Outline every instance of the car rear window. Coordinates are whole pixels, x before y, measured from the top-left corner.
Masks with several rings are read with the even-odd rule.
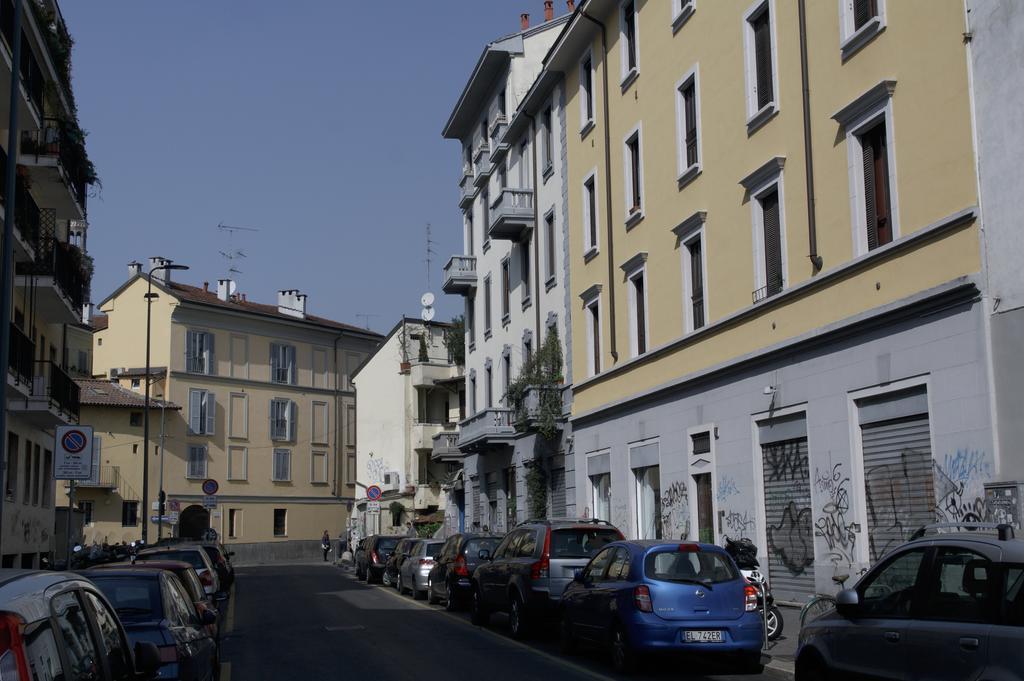
[[[399,539],[394,537],[387,538],[382,538],[378,540],[377,546],[378,550],[394,550],[398,543],[399,543]]]
[[[710,584],[732,581],[738,578],[738,574],[731,560],[723,554],[712,551],[689,551],[669,550],[649,553],[645,560],[645,577],[659,581],[688,583],[695,582]]]
[[[208,568],[199,550],[165,551],[149,554],[142,554],[137,557],[138,561],[155,560],[176,560],[185,562],[190,564],[198,571]]]
[[[436,558],[440,553],[443,547],[443,543],[433,543],[431,544],[427,544],[426,549],[426,557]]]
[[[618,530],[607,528],[569,528],[553,530],[551,534],[550,553],[550,559],[563,558],[590,558],[606,545],[622,538]]]
[[[480,538],[478,539],[472,539],[466,542],[462,552],[466,557],[476,558],[481,550],[488,550],[492,555],[500,542],[500,538]]]
[[[163,617],[160,597],[159,580],[150,578],[142,579],[126,577],[92,577],[92,581],[97,585],[113,606],[120,619],[125,620],[146,620],[159,619]]]

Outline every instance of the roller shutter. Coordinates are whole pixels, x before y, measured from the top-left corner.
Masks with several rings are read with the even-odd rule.
[[[770,582],[775,598],[782,601],[803,602],[815,593],[814,568],[814,539],[812,523],[811,497],[807,439],[802,437],[762,445],[766,527],[768,550],[767,564]]]
[[[551,470],[551,517],[564,517],[566,514],[566,493],[565,468],[556,468]]]

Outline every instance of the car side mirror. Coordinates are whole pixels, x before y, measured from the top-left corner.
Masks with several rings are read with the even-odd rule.
[[[217,623],[217,615],[214,611],[209,609],[204,609],[201,614],[201,621],[203,625],[212,625]]]
[[[229,597],[228,591],[219,591],[214,594],[214,601],[220,602],[227,601]]]
[[[141,679],[153,679],[157,677],[161,665],[160,654],[156,644],[149,642],[137,642],[134,647],[135,667],[137,677]]]
[[[478,556],[480,560],[487,561],[492,561],[492,556],[489,550],[483,549],[478,552]]]
[[[579,572],[574,575],[573,580],[575,582],[585,585],[588,583],[588,579],[583,572]]]
[[[851,589],[844,589],[837,594],[836,601],[836,608],[840,615],[848,618],[855,617],[860,607],[860,601],[858,591]]]

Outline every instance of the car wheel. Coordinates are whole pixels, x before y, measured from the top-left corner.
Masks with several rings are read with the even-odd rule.
[[[438,600],[433,587],[432,581],[428,580],[426,595],[427,593],[427,602],[430,606],[436,604]]]
[[[560,650],[563,654],[570,655],[575,653],[577,648],[577,643],[573,634],[571,623],[568,618],[568,614],[563,612],[560,627]]]
[[[483,601],[482,596],[478,587],[474,587],[472,597],[471,621],[474,625],[481,626],[486,626],[489,620],[490,615]]]
[[[613,669],[620,674],[629,674],[635,669],[635,655],[630,646],[624,627],[620,624],[615,627],[612,634],[611,659]]]
[[[446,582],[445,588],[446,596],[445,609],[450,612],[454,612],[459,610],[459,603],[456,595],[450,583]]]
[[[821,659],[817,654],[812,653],[803,655],[798,661],[797,659],[796,670],[796,679],[799,681],[828,681],[832,678],[827,668]]]
[[[381,583],[385,586],[393,586],[393,581],[389,573],[384,569],[381,576]]]
[[[525,639],[529,633],[528,616],[521,598],[517,593],[514,593],[510,599],[509,624],[513,638],[520,640]]]
[[[783,631],[784,622],[782,614],[778,607],[772,605],[766,618],[767,627],[768,641],[776,641],[781,635]]]

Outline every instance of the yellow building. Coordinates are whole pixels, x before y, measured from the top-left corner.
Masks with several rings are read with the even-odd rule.
[[[315,545],[325,528],[335,537],[346,526],[355,483],[355,393],[348,377],[381,340],[379,334],[307,314],[305,295],[296,290],[280,290],[277,306],[255,303],[236,291],[233,281],[220,280],[214,289],[173,282],[167,269],[151,269],[169,261],[152,257],[150,264],[156,298],[152,303],[151,392],[181,406],[181,411],[166,411],[163,475],[167,504],[164,515],[178,514],[170,528],[178,536],[199,536],[210,526],[242,556],[271,558],[294,555]],[[130,279],[99,305],[108,325],[94,334],[94,374],[111,378],[129,390],[144,388],[147,277],[136,262],[129,266]],[[142,472],[128,449],[108,449],[102,463],[135,468],[130,485],[142,492]],[[218,482],[217,507],[205,510],[202,483],[209,478]],[[149,500],[158,501],[160,460],[150,459]],[[149,541],[158,535],[155,506],[147,511]],[[151,452],[159,437],[159,423],[150,419]]]
[[[574,510],[608,517],[629,536],[721,540],[726,536],[749,536],[757,542],[778,597],[794,602],[832,586],[830,576],[864,567],[924,522],[985,517],[986,485],[1000,481],[1001,464],[993,438],[985,307],[963,4],[928,0],[816,2],[797,0],[583,0],[545,59],[545,70],[563,76],[566,84],[569,225],[574,391]]]

